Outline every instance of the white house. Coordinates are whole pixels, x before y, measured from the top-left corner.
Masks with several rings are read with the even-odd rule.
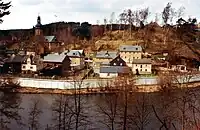
[[[145,59],[134,59],[132,63],[132,70],[135,75],[137,72],[137,70],[139,74],[151,74],[152,72],[152,66],[151,59],[143,58]]]
[[[27,57],[24,63],[22,64],[21,69],[23,73],[34,73],[42,69],[43,67],[42,61],[41,61],[39,56],[27,56]]]

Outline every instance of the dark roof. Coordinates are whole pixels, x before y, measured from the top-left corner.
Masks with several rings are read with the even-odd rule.
[[[17,56],[12,56],[11,58],[6,61],[6,62],[11,63],[22,63],[27,61],[25,60],[29,57],[26,55],[15,55]]]
[[[130,68],[129,67],[119,66],[108,66],[104,67],[100,67],[100,73],[129,73],[130,72]]]
[[[151,64],[152,63],[151,59],[144,58],[142,59],[134,59],[132,63],[135,64]]]

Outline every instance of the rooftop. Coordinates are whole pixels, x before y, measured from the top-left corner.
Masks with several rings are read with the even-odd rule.
[[[66,55],[70,57],[83,57],[84,55],[83,54],[83,50],[71,50],[69,51],[67,50],[63,52],[62,51],[61,55]]]
[[[44,56],[43,62],[51,62],[58,63],[62,63],[63,61],[66,57],[66,55],[53,54],[49,54],[46,56]]]
[[[133,60],[133,64],[151,64],[152,63],[151,59],[144,58],[142,59],[135,59]]]
[[[96,53],[96,58],[106,58],[113,59],[118,56],[118,52],[114,51],[101,51]]]
[[[123,52],[141,52],[142,51],[142,47],[140,46],[126,45],[121,45],[119,48],[120,51]]]
[[[103,66],[105,67],[100,67],[100,73],[129,73],[130,72],[130,68],[129,67],[119,66],[105,66],[107,67]]]

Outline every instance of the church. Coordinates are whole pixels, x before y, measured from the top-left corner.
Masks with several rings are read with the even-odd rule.
[[[58,41],[56,37],[57,36],[48,36],[44,35],[43,31],[43,27],[41,23],[41,18],[39,15],[37,18],[37,23],[34,28],[34,35],[30,41],[32,43],[30,43],[25,47],[24,45],[24,50],[29,51],[33,51],[37,54],[39,55],[46,54],[53,52],[55,52],[60,48],[61,44],[62,43]]]

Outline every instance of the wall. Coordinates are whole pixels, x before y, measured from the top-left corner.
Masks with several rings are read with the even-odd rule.
[[[133,64],[132,69],[132,70],[134,74],[136,73],[136,69],[138,69],[139,73],[142,74],[151,74],[152,72],[152,65],[150,64]],[[142,65],[142,69],[141,67]]]
[[[114,78],[118,76],[118,74],[116,73],[100,73],[100,78]]]
[[[76,86],[77,87],[79,86],[80,82],[73,83],[75,82],[71,80],[59,80],[45,79],[27,78],[19,78],[15,80],[23,87],[27,87],[44,88],[61,89],[72,89]],[[84,80],[81,86],[81,88],[93,88],[104,87],[110,85],[111,85],[114,83],[114,79],[86,79],[88,80]],[[143,85],[144,87],[150,85],[155,85],[159,83],[158,77],[139,77],[137,78],[136,79],[136,85]],[[199,82],[200,80],[200,74],[192,77],[189,81],[190,82]],[[189,82],[185,80],[184,77],[177,80],[181,80],[178,82]]]
[[[132,59],[141,59],[142,57],[142,52],[120,52],[120,56],[125,62],[130,63],[134,60]]]

